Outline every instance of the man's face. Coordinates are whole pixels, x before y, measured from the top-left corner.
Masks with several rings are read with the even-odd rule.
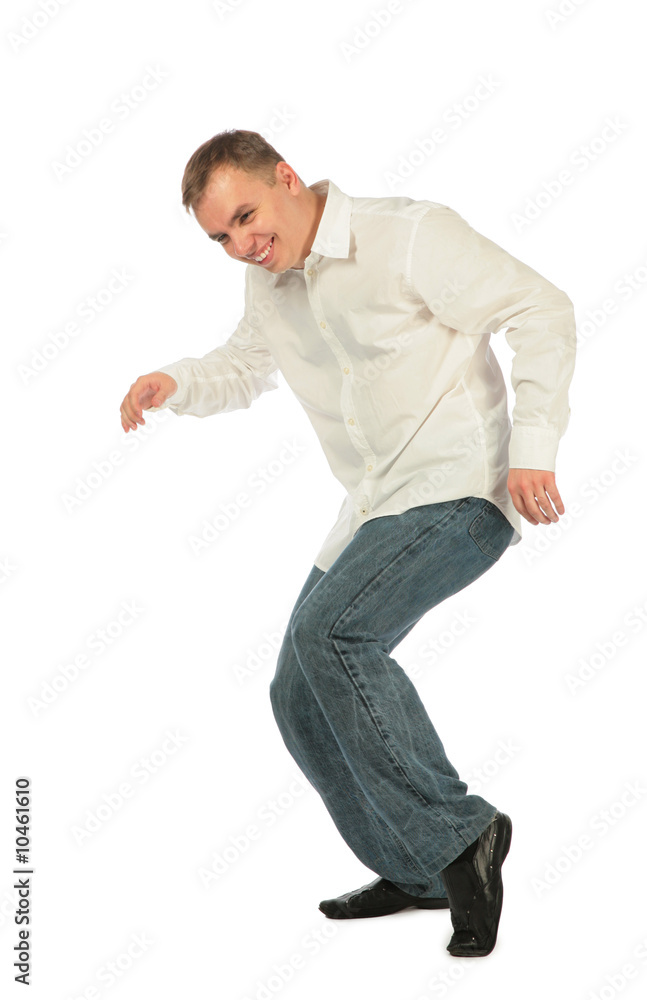
[[[266,268],[276,274],[302,263],[301,259],[308,233],[303,211],[303,188],[296,174],[286,163],[282,162],[277,167],[275,187],[269,187],[262,178],[231,168],[217,169],[210,179],[203,195],[194,207],[194,214],[201,228],[216,242],[221,244],[229,256],[244,263]],[[262,261],[255,260],[269,248],[269,252]]]

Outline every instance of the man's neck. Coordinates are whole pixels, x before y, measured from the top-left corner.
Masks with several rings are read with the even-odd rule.
[[[304,259],[299,265],[295,265],[291,269],[299,270],[305,268],[305,260],[311,251],[312,244],[315,239],[324,210],[327,198],[327,194],[318,194],[310,188],[306,189],[311,192],[313,210],[312,223],[309,230],[308,241],[308,249]]]

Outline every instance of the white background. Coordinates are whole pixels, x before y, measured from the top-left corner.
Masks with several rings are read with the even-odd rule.
[[[385,15],[386,3],[239,0],[231,3],[105,0],[38,3],[12,0],[2,7],[2,205],[1,209],[3,465],[0,606],[3,622],[0,872],[0,978],[19,997],[14,977],[14,782],[29,775],[33,790],[32,996],[54,1000],[105,997],[349,998],[588,997],[643,996],[647,977],[643,864],[647,767],[644,750],[645,636],[644,516],[645,198],[644,54],[638,4],[595,1],[550,3],[401,1]],[[229,336],[242,314],[244,268],[211,243],[180,205],[184,164],[200,143],[229,127],[261,131],[308,184],[327,177],[352,196],[402,195],[449,204],[477,229],[566,291],[577,307],[578,357],[570,394],[571,421],[558,453],[556,477],[567,512],[556,527],[524,525],[523,541],[477,582],[430,613],[397,649],[397,660],[411,672],[454,765],[471,787],[512,817],[515,834],[504,872],[505,900],[496,949],[489,958],[453,960],[445,950],[451,931],[448,913],[410,910],[378,920],[339,922],[324,919],[317,902],[374,880],[341,839],[316,792],[303,786],[273,719],[267,690],[288,615],[343,498],[305,415],[284,382],[246,409],[203,421],[162,411],[129,436],[120,427],[119,406],[134,378],[185,356],[200,357]],[[242,491],[254,498],[198,556],[188,540]],[[511,355],[502,333],[491,340],[507,379]],[[446,140],[422,156],[410,155],[440,126]],[[450,640],[449,627],[460,612],[474,620],[463,636]],[[82,139],[108,117],[113,125],[98,146]],[[252,491],[249,478],[264,469],[272,480],[263,492]],[[442,656],[422,658],[425,643],[445,638]],[[280,460],[286,441],[304,450],[289,464]],[[106,293],[113,270],[125,276],[119,292]],[[488,98],[474,97],[481,78],[491,81]]]

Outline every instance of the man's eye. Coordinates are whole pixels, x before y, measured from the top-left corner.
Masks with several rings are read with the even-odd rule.
[[[240,217],[240,218],[241,223],[245,218],[251,214],[250,212],[244,212]],[[222,242],[222,238],[226,238],[226,234],[222,234],[222,237],[219,237],[215,242],[220,243]]]

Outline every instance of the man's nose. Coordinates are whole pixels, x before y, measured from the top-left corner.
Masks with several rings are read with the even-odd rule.
[[[253,251],[254,247],[253,241],[245,240],[247,241],[232,239],[232,244],[235,254],[239,257],[246,257]]]

